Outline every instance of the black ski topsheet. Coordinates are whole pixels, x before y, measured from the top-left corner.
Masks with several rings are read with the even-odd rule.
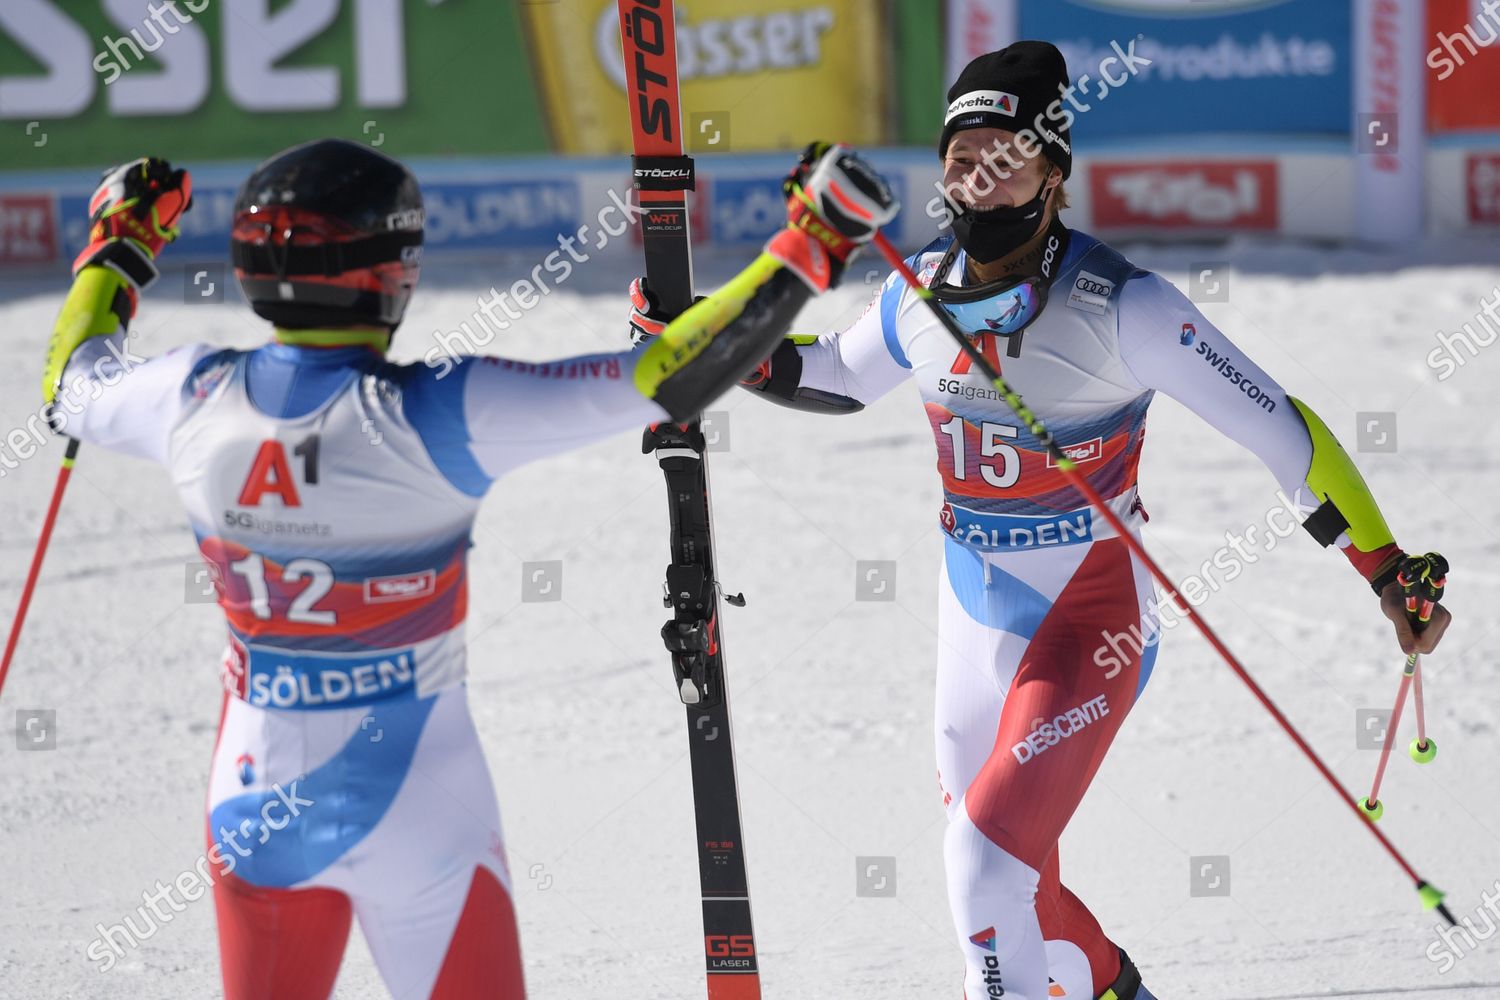
[[[703,943],[709,1000],[761,1000],[750,908],[724,662],[718,586],[712,541],[708,475],[702,434],[696,421],[684,426],[665,424],[647,429],[642,450],[655,454],[667,480],[672,560],[668,567],[668,604],[674,616],[663,628],[663,638],[672,654],[674,678],[686,704],[704,929]],[[684,155],[672,0],[618,0],[633,136],[635,189],[644,213],[641,219],[648,285],[666,313],[678,314],[692,304],[692,268],[686,191],[693,187],[693,163]]]

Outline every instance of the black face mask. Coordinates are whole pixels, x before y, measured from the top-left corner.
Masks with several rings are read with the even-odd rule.
[[[1037,233],[1045,207],[1048,191],[1045,178],[1035,197],[1028,202],[1020,205],[981,209],[970,206],[959,206],[945,199],[948,209],[953,216],[952,227],[958,243],[974,262],[985,264],[998,260],[1022,246]]]

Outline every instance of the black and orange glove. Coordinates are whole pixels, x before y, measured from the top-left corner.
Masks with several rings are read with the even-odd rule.
[[[149,286],[159,276],[155,260],[165,245],[177,237],[180,218],[191,206],[191,177],[186,169],[175,169],[163,158],[142,158],[107,171],[89,201],[90,220],[89,243],[73,262],[74,276],[88,266],[105,266],[124,276],[133,293]]]
[[[846,145],[815,142],[808,145],[782,184],[787,200],[789,226],[812,237],[829,259],[830,273],[826,279],[814,283],[828,288],[835,284],[848,260],[898,214],[901,205],[888,184],[866,161]]]

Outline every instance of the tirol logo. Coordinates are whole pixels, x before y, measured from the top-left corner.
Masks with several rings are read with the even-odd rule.
[[[1103,437],[1097,437],[1089,441],[1078,444],[1060,446],[1064,456],[1075,463],[1082,463],[1097,460],[1102,456]],[[1047,467],[1052,468],[1057,467],[1053,458],[1049,453],[1046,460]]]
[[[436,572],[430,569],[418,573],[369,578],[364,581],[364,603],[379,603],[412,600],[429,596],[435,592]]]
[[[1197,333],[1195,324],[1190,322],[1186,322],[1182,324],[1180,336],[1180,344],[1183,346],[1191,346],[1196,339]]]
[[[1488,225],[1500,224],[1500,155],[1490,154],[1470,154],[1467,163],[1468,218],[1470,223]],[[0,251],[0,261],[5,256]]]
[[[51,195],[0,195],[0,265],[13,264],[34,264],[51,262],[58,254],[60,244],[55,226]]]
[[[1015,117],[1017,113],[1018,96],[1006,92],[994,90],[980,90],[966,93],[955,100],[948,106],[944,121],[949,124],[957,117],[971,113],[988,113]]]
[[[1280,222],[1278,168],[1274,161],[1218,161],[1191,163],[1099,163],[1092,166],[1089,179],[1094,208],[1094,224],[1104,227],[1147,227],[1181,229],[1240,229],[1275,230]]]
[[[248,651],[246,645],[231,632],[221,665],[221,678],[224,688],[231,696],[244,699],[247,691],[248,661]]]

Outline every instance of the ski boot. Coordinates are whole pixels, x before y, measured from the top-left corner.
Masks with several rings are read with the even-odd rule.
[[[1140,974],[1126,953],[1121,948],[1119,956],[1121,968],[1117,979],[1096,1000],[1157,1000],[1154,996],[1142,983]]]

